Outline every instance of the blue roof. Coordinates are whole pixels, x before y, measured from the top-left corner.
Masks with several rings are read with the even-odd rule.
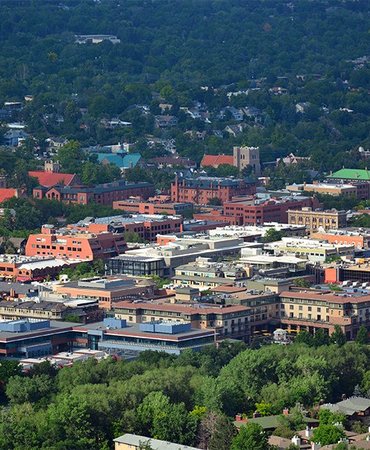
[[[112,164],[117,166],[122,169],[127,168],[131,168],[135,167],[141,158],[141,156],[139,153],[135,153],[120,155],[122,154],[104,153],[98,153],[98,162],[106,161]]]

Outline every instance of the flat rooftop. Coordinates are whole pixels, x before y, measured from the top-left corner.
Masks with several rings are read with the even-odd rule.
[[[54,321],[50,321],[50,327],[42,328],[35,330],[16,332],[4,331],[0,331],[0,342],[4,342],[20,340],[24,339],[25,337],[40,336],[46,336],[50,334],[50,333],[54,334],[60,331],[60,332],[71,329],[77,323],[68,322]]]

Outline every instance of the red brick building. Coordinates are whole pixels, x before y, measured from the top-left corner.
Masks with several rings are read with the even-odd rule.
[[[50,188],[39,186],[33,190],[33,197],[39,199],[46,198],[50,200],[55,200],[70,203],[81,204],[96,203],[106,205],[112,205],[114,201],[123,200],[127,199],[132,196],[139,196],[145,199],[152,195],[154,191],[154,186],[148,182],[130,183],[123,180],[119,180],[114,182],[98,185],[94,187],[80,186],[54,186]]]
[[[205,214],[195,214],[193,218],[201,220],[208,220],[224,222],[225,221],[232,225],[260,225],[269,222],[288,223],[288,209],[300,209],[303,207],[318,207],[319,203],[316,198],[306,197],[299,198],[273,199],[263,201],[252,198],[239,199],[225,202],[223,206],[223,211],[215,211]]]
[[[29,236],[25,249],[26,256],[52,256],[56,258],[65,258],[81,260],[89,260],[110,258],[118,255],[126,250],[126,244],[122,234],[114,234],[110,232],[78,232],[75,230],[57,230],[51,225],[44,225],[39,234],[33,234]]]
[[[179,203],[167,202],[153,201],[143,202],[139,200],[133,199],[127,199],[129,200],[124,200],[113,202],[113,208],[116,209],[121,210],[132,213],[145,214],[161,214],[176,215],[191,211],[193,210],[193,203]]]
[[[171,201],[176,202],[190,202],[195,204],[204,205],[208,204],[211,199],[219,199],[222,203],[230,201],[235,196],[253,195],[256,191],[256,186],[255,182],[244,179],[209,177],[199,177],[197,178],[176,178],[171,187]]]
[[[121,235],[126,232],[133,232],[138,234],[140,238],[146,241],[155,241],[158,234],[164,235],[169,234],[178,233],[183,231],[183,221],[182,217],[176,216],[144,215],[133,215],[129,217],[119,216],[115,216],[96,219],[92,222],[88,221],[82,221],[74,225],[70,225],[67,227],[75,232],[96,233],[104,233],[108,232]]]
[[[37,179],[40,186],[49,188],[56,185],[71,186],[78,184],[80,182],[76,174],[72,174],[56,172],[46,171],[28,171],[28,175]]]

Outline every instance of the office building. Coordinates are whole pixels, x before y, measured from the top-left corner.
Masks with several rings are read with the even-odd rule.
[[[332,230],[346,227],[347,223],[347,215],[346,211],[330,210],[316,210],[309,207],[304,207],[300,210],[288,210],[288,223],[292,225],[303,225],[311,232],[319,230]]]
[[[25,249],[26,256],[47,256],[57,258],[73,259],[83,261],[92,261],[96,259],[104,259],[115,256],[125,251],[127,247],[122,234],[105,231],[101,232],[78,231],[72,228],[57,229],[52,225],[44,225],[41,229],[41,233],[35,234],[31,234],[28,239]]]
[[[211,199],[218,199],[223,203],[231,200],[235,196],[253,195],[256,191],[256,185],[254,181],[246,179],[225,178],[213,177],[206,177],[190,178],[176,177],[175,181],[171,184],[171,202],[188,202],[200,205],[207,205]]]

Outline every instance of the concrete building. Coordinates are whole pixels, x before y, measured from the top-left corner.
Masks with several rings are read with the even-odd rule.
[[[370,249],[370,230],[366,229],[351,229],[331,230],[321,232],[319,231],[311,233],[311,238],[330,243],[334,244],[353,245],[357,249]]]
[[[26,256],[47,256],[57,258],[73,259],[83,261],[92,261],[96,259],[104,259],[115,256],[125,251],[127,247],[122,234],[116,234],[107,231],[101,232],[95,232],[77,231],[70,229],[55,229],[53,225],[44,225],[39,234],[33,234],[29,236],[25,249]]]
[[[357,198],[362,199],[370,199],[370,172],[366,169],[349,169],[343,168],[327,176],[327,179],[331,182],[349,183],[355,185],[357,188]]]
[[[110,216],[99,218],[86,218],[75,224],[68,225],[68,229],[74,232],[95,233],[98,235],[101,233],[113,233],[113,235],[122,236],[127,232],[131,232],[135,233],[144,241],[155,241],[158,234],[166,235],[167,234],[180,233],[182,230],[183,220],[181,216],[158,215],[144,214],[132,215],[126,216]]]
[[[242,147],[233,147],[233,165],[238,168],[239,171],[243,171],[246,167],[251,167],[256,176],[259,176],[261,172],[260,158],[259,147],[240,146]]]
[[[307,183],[299,184],[295,184],[286,186],[286,189],[291,192],[312,192],[320,194],[335,196],[353,197],[356,198],[358,197],[358,190],[356,185],[352,184],[345,184],[337,183],[339,184],[329,183],[321,183],[317,182],[311,184]]]
[[[125,254],[111,259],[106,262],[106,273],[110,275],[116,275],[121,274],[134,276],[151,275],[157,275],[163,277],[170,277],[174,275],[174,269],[179,266],[185,264],[195,261],[199,257],[216,258],[228,256],[239,256],[241,249],[249,245],[259,245],[261,244],[246,243],[241,239],[203,236],[185,236],[181,237],[173,236],[167,245],[149,245],[138,249],[125,251]]]
[[[256,191],[256,185],[254,181],[244,179],[209,177],[187,178],[176,177],[175,181],[171,185],[171,201],[176,202],[188,202],[201,205],[207,205],[211,199],[218,199],[223,203],[231,200],[235,196],[253,195]]]
[[[309,290],[302,292],[287,291],[280,294],[280,322],[282,328],[286,328],[290,331],[297,331],[306,330],[313,333],[319,329],[325,329],[330,335],[334,330],[335,325],[339,325],[348,339],[354,339],[361,324],[370,327],[370,316],[369,312],[370,304],[370,295],[356,294],[351,294],[342,292],[334,293],[330,291],[314,292]]]
[[[225,337],[245,340],[247,342],[250,336],[249,323],[250,308],[240,305],[232,305],[228,306],[196,303],[160,303],[138,302],[123,301],[114,305],[114,313],[116,318],[125,320],[129,323],[148,323],[159,320],[167,322],[171,321],[186,322],[190,322],[193,329],[213,329],[221,339]]]
[[[247,274],[241,264],[225,263],[214,262],[207,258],[198,257],[193,263],[191,263],[179,266],[175,269],[175,274],[172,280],[175,285],[188,286],[202,290],[204,290],[221,285],[230,284],[243,280],[247,278]]]
[[[304,225],[309,232],[320,230],[320,229],[327,230],[331,229],[332,230],[346,227],[347,223],[347,215],[346,211],[330,210],[316,210],[309,207],[304,207],[300,210],[287,210],[288,218],[288,223],[292,225]]]
[[[141,279],[141,280],[125,277],[108,277],[102,278],[97,277],[93,278],[53,285],[53,291],[62,297],[67,298],[71,298],[97,300],[100,308],[107,309],[111,309],[114,304],[125,299],[141,297],[144,298],[153,298],[154,292],[154,282],[151,280]]]
[[[331,244],[311,239],[296,238],[290,237],[287,238],[283,237],[282,240],[265,244],[264,248],[268,252],[277,255],[294,255],[300,258],[305,258],[312,262],[324,262],[328,259],[342,257],[354,257],[354,245]]]
[[[171,215],[191,214],[193,210],[193,203],[180,203],[152,201],[144,202],[138,200],[132,199],[128,199],[115,202],[113,202],[113,208],[118,210],[122,210],[126,212],[140,214],[148,214],[150,215],[157,214],[164,215],[162,214]]]

